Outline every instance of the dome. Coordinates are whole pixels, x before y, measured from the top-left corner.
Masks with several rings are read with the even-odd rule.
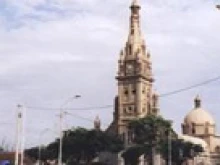
[[[211,125],[215,125],[215,122],[212,116],[205,110],[201,108],[201,101],[199,97],[197,96],[195,100],[195,108],[190,112],[189,113],[185,118],[184,121],[185,124],[204,124],[209,123]]]

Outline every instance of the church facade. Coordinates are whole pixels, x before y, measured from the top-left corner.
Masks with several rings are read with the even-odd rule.
[[[118,85],[118,93],[115,99],[115,107],[113,121],[107,130],[107,132],[120,136],[126,144],[130,143],[132,134],[128,127],[128,123],[133,120],[150,114],[159,115],[159,96],[153,89],[154,78],[153,77],[152,70],[151,55],[149,50],[141,33],[140,12],[141,7],[137,0],[133,0],[129,10],[131,10],[129,32],[127,41],[124,48],[120,52],[118,63],[118,72],[116,78]],[[195,103],[194,109],[187,114],[182,125],[182,133],[179,137],[186,141],[201,145],[204,149],[204,153],[202,153],[192,160],[188,160],[185,164],[192,165],[220,165],[220,136],[216,136],[216,126],[213,117],[205,110],[201,106],[201,101],[199,97],[196,97],[194,101]],[[102,155],[103,161],[110,158],[115,160],[111,165],[121,164],[119,165],[124,165],[123,161],[120,155],[114,156],[106,153]],[[146,164],[143,159],[139,164]],[[164,161],[159,161],[158,165]]]

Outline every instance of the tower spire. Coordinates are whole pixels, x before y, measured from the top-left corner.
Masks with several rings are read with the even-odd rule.
[[[130,23],[128,39],[127,44],[127,48],[130,48],[127,50],[130,50],[129,54],[135,55],[136,53],[137,55],[142,46],[146,46],[145,45],[143,38],[141,34],[140,19],[140,12],[141,6],[139,4],[139,0],[132,0],[132,2],[130,8],[131,12],[130,19]]]
[[[133,0],[131,5],[130,7],[131,11],[130,22],[130,32],[129,36],[132,37],[130,36],[136,37],[140,37],[140,14],[139,12],[141,8],[138,2],[138,0]]]

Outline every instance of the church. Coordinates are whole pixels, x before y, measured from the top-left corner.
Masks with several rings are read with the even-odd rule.
[[[113,121],[106,131],[120,136],[126,144],[129,144],[131,140],[131,133],[127,127],[129,122],[135,119],[143,117],[150,114],[159,115],[160,108],[159,105],[159,95],[153,89],[154,78],[152,72],[152,68],[151,55],[148,47],[146,46],[145,41],[141,32],[140,17],[140,11],[141,7],[138,0],[133,0],[129,10],[131,10],[129,32],[125,47],[120,52],[118,63],[118,72],[116,76],[118,87],[118,92],[115,98],[115,108],[113,117]],[[201,145],[205,151],[192,160],[185,162],[189,165],[220,165],[220,136],[216,135],[216,127],[214,119],[209,112],[203,109],[201,100],[198,95],[194,100],[194,107],[186,116],[182,124],[182,132],[179,136],[179,138],[192,143]],[[124,165],[123,160],[118,153],[117,160],[111,165]],[[105,154],[101,160],[105,162],[105,158],[109,160],[110,156],[113,161],[113,157]],[[142,159],[140,161],[140,165],[148,164]],[[158,165],[163,164],[161,160]]]

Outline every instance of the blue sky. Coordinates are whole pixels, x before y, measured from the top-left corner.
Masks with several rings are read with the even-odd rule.
[[[83,97],[73,101],[67,106],[72,108],[111,105],[117,92],[117,88],[115,79],[120,49],[124,47],[128,32],[130,0],[119,1],[115,0],[29,0],[6,0],[0,2],[0,82],[1,108],[0,115],[4,116],[0,123],[7,123],[0,130],[1,139],[7,138],[8,143],[14,143],[16,104],[22,104],[27,107],[32,106],[58,108],[68,98],[78,93]],[[165,93],[210,79],[220,75],[220,69],[219,65],[220,39],[219,31],[220,27],[220,12],[213,7],[220,1],[202,0],[187,1],[183,0],[152,0],[146,1],[142,0],[141,20],[143,34],[149,49],[152,55],[153,71],[156,80],[154,87],[160,94]],[[220,80],[207,85],[176,95],[160,99],[161,112],[166,118],[174,120],[175,129],[179,131],[184,117],[193,107],[193,98],[200,93],[205,108],[212,114],[216,120],[218,129],[220,127],[219,116]],[[27,109],[27,146],[38,144],[41,141],[47,141],[54,138],[58,129],[58,111],[47,111]],[[92,120],[99,114],[103,122],[103,128],[111,122],[113,109],[110,108],[92,111],[72,111],[75,115],[79,115]],[[92,127],[94,123],[71,116],[66,116],[65,127],[80,126]],[[54,131],[45,133],[39,141],[39,135],[46,127]]]

